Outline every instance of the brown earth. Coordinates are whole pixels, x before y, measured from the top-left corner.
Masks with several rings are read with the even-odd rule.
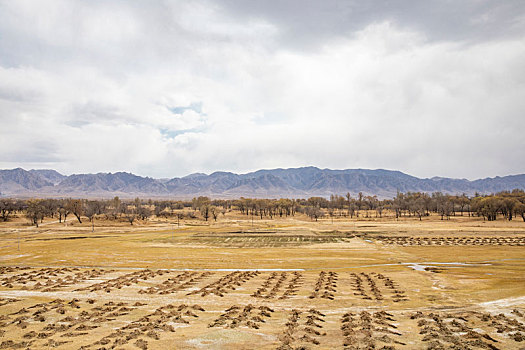
[[[312,221],[302,216],[269,220],[256,220],[230,212],[216,222],[184,221],[180,227],[164,220],[152,220],[131,225],[121,222],[96,220],[94,233],[89,222],[81,223],[68,219],[67,226],[48,219],[38,228],[30,227],[22,217],[0,225],[0,348],[129,349],[255,349],[344,349],[415,349],[480,348],[519,349],[525,346],[525,223],[518,221],[484,222],[480,219],[457,216],[445,221],[433,216],[420,221],[414,218],[341,218]]]

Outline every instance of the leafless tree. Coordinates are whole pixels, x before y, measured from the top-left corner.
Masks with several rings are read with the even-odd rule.
[[[92,224],[92,232],[94,232],[94,223],[96,215],[98,215],[102,213],[104,205],[103,202],[99,201],[86,201],[85,204],[84,214],[89,220]]]
[[[32,199],[27,202],[26,217],[30,220],[31,224],[36,226],[38,229],[39,225],[39,222],[43,219],[45,210],[42,204],[41,205],[41,200],[36,199]]]
[[[83,201],[79,199],[69,199],[66,205],[69,211],[74,214],[77,219],[79,223],[82,223],[81,218],[84,212],[84,208]]]
[[[219,211],[217,207],[213,206],[211,206],[210,209],[211,216],[213,217],[214,221],[217,221],[217,218],[219,214]]]
[[[130,205],[122,204],[121,207],[122,208],[121,210],[123,214],[126,219],[130,224],[131,225],[133,225],[133,222],[136,220],[137,216],[136,209],[134,206]]]
[[[516,216],[520,215],[525,223],[525,204],[520,202],[519,203],[518,202],[514,208],[514,212]]]
[[[9,217],[16,209],[16,203],[11,199],[6,199],[8,198],[4,199],[0,199],[0,217],[4,222],[8,221]]]
[[[209,204],[205,204],[201,206],[199,210],[201,214],[205,220],[206,221],[208,221],[208,219],[210,216],[210,206]]]

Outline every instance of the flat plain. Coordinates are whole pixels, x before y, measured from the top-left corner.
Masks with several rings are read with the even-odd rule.
[[[20,348],[107,349],[392,349],[525,349],[525,224],[522,220],[485,222],[479,217],[457,216],[441,221],[438,216],[426,217],[421,221],[414,217],[352,218],[341,217],[313,221],[302,215],[260,221],[229,211],[216,221],[185,220],[179,224],[163,219],[130,223],[98,220],[92,233],[91,223],[68,220],[67,224],[48,219],[37,228],[28,225],[26,219],[18,218],[0,225],[0,349]]]

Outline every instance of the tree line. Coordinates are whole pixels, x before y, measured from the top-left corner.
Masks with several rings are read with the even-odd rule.
[[[395,218],[406,217],[416,217],[420,220],[433,213],[439,215],[443,221],[457,215],[476,216],[492,222],[499,217],[509,220],[520,216],[525,222],[525,191],[517,190],[505,191],[489,195],[476,194],[473,196],[444,194],[439,192],[431,193],[415,192],[399,193],[392,199],[379,199],[375,196],[366,196],[359,192],[355,197],[348,193],[343,196],[333,194],[330,198],[312,197],[305,199],[265,199],[241,198],[233,200],[213,199],[203,196],[194,198],[190,201],[160,200],[143,200],[139,198],[132,200],[124,200],[117,197],[107,200],[92,200],[71,198],[65,199],[31,199],[25,200],[4,198],[0,199],[0,220],[8,221],[13,214],[22,213],[33,225],[38,226],[46,217],[56,219],[59,223],[66,222],[68,217],[73,217],[80,223],[86,219],[94,224],[95,217],[110,220],[124,220],[132,225],[137,220],[147,220],[152,216],[175,220],[202,218],[204,221],[215,220],[229,211],[234,211],[252,218],[268,218],[293,216],[299,213],[306,215],[315,221],[324,217],[351,217],[376,217],[381,218],[387,213]]]

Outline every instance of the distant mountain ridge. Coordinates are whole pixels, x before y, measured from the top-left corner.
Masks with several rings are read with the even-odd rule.
[[[241,197],[278,198],[282,197],[295,198],[304,198],[314,196],[328,197],[332,194],[345,195],[348,191],[354,196],[361,191],[366,195],[376,195],[380,198],[393,198],[399,192],[439,192],[455,194],[493,193],[517,188],[525,191],[525,174],[472,180],[437,177],[421,179],[401,172],[381,169],[372,170],[366,169],[349,169],[343,170],[321,169],[314,167],[299,168],[260,170],[245,174],[237,174],[229,172],[215,172],[209,175],[198,173],[179,178],[159,179],[138,176],[127,172],[63,175],[54,170],[25,170],[21,168],[0,171],[0,196],[9,197],[78,197],[107,198],[115,196],[127,197],[174,198],[191,198],[195,196],[209,196],[213,198],[236,198]]]

